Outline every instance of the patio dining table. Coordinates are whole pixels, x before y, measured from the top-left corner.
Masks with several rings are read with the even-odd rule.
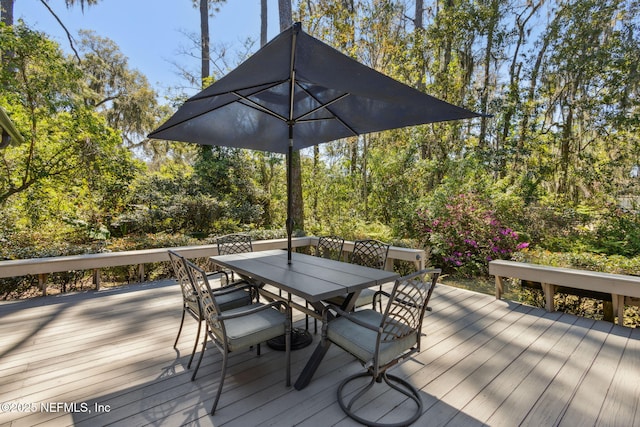
[[[320,319],[324,305],[322,301],[332,297],[348,294],[343,306],[344,310],[351,310],[360,292],[366,288],[380,285],[395,280],[400,275],[392,271],[381,270],[294,252],[290,264],[287,260],[287,251],[281,250],[264,251],[214,256],[210,260],[215,264],[232,270],[256,282],[267,297],[280,298],[282,297],[263,288],[266,284],[306,300],[313,309],[311,310],[300,304],[292,303],[292,307]],[[297,380],[294,386],[299,390],[307,386],[330,346],[319,343]]]

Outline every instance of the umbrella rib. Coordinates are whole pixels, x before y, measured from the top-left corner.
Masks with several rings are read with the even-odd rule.
[[[300,121],[304,119],[304,117],[311,115],[320,110],[325,109],[331,113],[333,117],[336,117],[334,113],[329,109],[327,107],[334,103],[339,101],[350,95],[349,93],[346,93],[330,101],[325,104],[320,105],[317,107],[301,115],[294,119],[296,121]],[[309,96],[313,97],[316,101],[320,103],[320,101],[316,99],[313,95],[307,92]]]
[[[287,123],[288,119],[267,108],[236,92],[231,92],[236,96],[246,102],[244,105],[250,108],[252,108],[265,113],[285,122]]]
[[[253,96],[260,93],[270,89],[283,83],[289,79],[285,79],[283,80],[274,81],[266,83],[258,84],[228,91],[205,95],[201,96],[195,95],[186,102],[204,100],[209,98],[213,98],[221,96],[228,94],[232,94],[237,95],[237,90],[249,90],[257,88],[259,89],[247,96]]]
[[[356,131],[339,117],[328,107],[333,104],[351,95],[350,93],[345,93],[324,104],[316,97],[311,93],[302,85],[298,84],[298,87],[317,102],[321,105],[304,114],[295,119],[296,122],[307,122],[323,120],[329,120],[327,119],[319,119],[303,120],[303,118],[316,112],[322,109],[326,109],[331,115],[333,119],[337,120],[339,122],[355,136],[359,134]]]
[[[245,105],[248,107],[257,109],[273,116],[278,119],[286,121],[283,117],[274,112],[263,107],[246,98],[245,96],[241,95],[236,90],[200,97],[192,97],[187,102],[206,99],[224,95],[231,94],[243,100],[245,100],[253,105]],[[161,130],[165,131],[167,130],[183,124],[198,117],[205,115],[214,110],[216,110],[238,101],[234,99],[222,104],[211,110],[207,110],[178,122],[174,123]],[[269,83],[267,87],[263,85],[259,85],[243,88],[245,90],[260,87],[260,90],[252,93],[248,96],[253,96],[270,89],[286,81],[286,80],[277,81]],[[151,133],[153,134],[162,128],[162,127]]]

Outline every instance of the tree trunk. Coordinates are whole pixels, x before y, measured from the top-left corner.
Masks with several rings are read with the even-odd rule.
[[[280,31],[283,31],[288,28],[292,25],[292,11],[291,0],[278,0],[279,13],[279,17]]]
[[[14,5],[14,0],[0,0],[1,16],[1,22],[8,26],[13,26],[13,19],[14,11],[13,13]]]
[[[268,15],[267,0],[261,0],[261,19],[260,42],[260,46],[263,47],[267,42],[267,31]]]
[[[491,62],[493,55],[494,34],[499,21],[499,4],[498,0],[492,0],[491,5],[491,16],[489,20],[487,31],[487,39],[484,66],[484,81],[482,89],[481,102],[481,107],[480,112],[487,112],[490,85],[491,79]],[[487,125],[488,117],[482,117],[478,145],[481,150],[485,148],[486,143]]]
[[[516,17],[516,24],[518,31],[518,37],[511,62],[509,74],[510,81],[509,85],[507,106],[504,111],[503,128],[501,134],[497,135],[496,152],[504,148],[512,129],[512,120],[521,104],[519,82],[520,84],[521,65],[519,65],[520,50],[525,45],[527,34],[527,25],[530,20],[535,14],[544,0],[542,0],[535,5],[531,5],[527,16],[522,20],[526,10]],[[498,173],[501,178],[505,177],[507,169],[506,157],[501,155],[501,160],[498,167]],[[514,157],[514,164],[519,164],[520,153],[517,150]]]
[[[415,12],[414,23],[415,30],[423,30],[424,28],[423,20],[424,10],[424,1],[422,0],[416,0],[415,8]]]
[[[204,81],[210,76],[210,59],[209,46],[210,40],[208,19],[209,17],[208,0],[200,0],[199,9],[200,13],[201,31],[201,84],[204,85]]]

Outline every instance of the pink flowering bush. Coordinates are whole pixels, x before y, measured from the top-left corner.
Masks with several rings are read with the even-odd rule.
[[[475,193],[466,193],[448,197],[443,205],[430,209],[423,209],[418,211],[418,232],[426,240],[430,250],[433,264],[445,271],[458,273],[468,276],[488,273],[488,262],[494,259],[509,259],[514,252],[527,248],[529,243],[520,241],[518,233],[512,229],[503,225],[497,218],[495,212],[482,200]]]

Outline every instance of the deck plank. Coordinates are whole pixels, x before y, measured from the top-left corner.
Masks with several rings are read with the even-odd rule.
[[[15,426],[171,425],[236,426],[353,426],[358,424],[345,416],[336,401],[336,390],[342,379],[363,369],[355,359],[333,345],[308,387],[300,391],[284,386],[283,354],[264,346],[260,358],[249,350],[232,355],[218,411],[213,418],[208,414],[219,379],[221,357],[214,348],[208,349],[195,382],[186,366],[195,338],[195,322],[187,318],[177,350],[172,349],[180,318],[180,291],[173,281],[166,281],[0,304],[0,402],[34,404],[33,412],[0,412],[0,424]],[[424,404],[423,416],[415,425],[602,425],[633,425],[639,422],[640,331],[560,313],[554,313],[447,286],[437,286],[424,322],[422,352],[393,371],[420,389]],[[406,400],[382,388],[374,388],[364,411],[374,419],[387,423],[398,419],[408,407]],[[313,351],[313,346],[292,353],[292,374],[294,381]],[[42,411],[39,404],[53,403],[87,405],[87,412]],[[304,316],[296,312],[296,326],[304,326]]]
[[[633,339],[626,340],[626,345],[605,400],[598,419],[599,424],[608,426],[627,425],[629,426],[636,425],[638,405],[638,398],[640,395],[640,382],[637,373],[640,372],[640,344],[638,330],[634,330]],[[621,331],[621,336],[626,336],[627,329],[621,329],[615,328]]]

